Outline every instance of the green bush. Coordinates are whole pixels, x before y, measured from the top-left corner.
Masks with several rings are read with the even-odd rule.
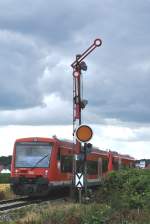
[[[10,174],[6,173],[2,174],[0,174],[0,183],[10,183]]]
[[[1,156],[0,159],[0,165],[2,165],[8,168],[10,168],[11,164],[12,156]]]
[[[131,209],[135,209],[150,208],[150,171],[148,170],[143,170],[132,169],[128,170],[122,170],[118,172],[111,172],[106,179],[102,182],[102,186],[101,187],[97,193],[95,198],[97,202],[106,202],[112,206],[110,207],[117,209],[124,208]]]

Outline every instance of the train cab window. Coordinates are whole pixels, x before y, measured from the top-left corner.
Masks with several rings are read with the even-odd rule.
[[[102,159],[102,172],[107,172],[108,170],[108,160],[106,159]]]
[[[15,167],[18,168],[29,168],[29,167],[33,168],[38,167],[43,168],[47,168],[49,167],[51,154],[52,148],[52,144],[47,142],[17,142],[15,146],[16,152],[15,163]]]
[[[68,172],[72,173],[73,163],[73,156],[69,156],[61,155],[61,172],[65,172],[64,173]]]
[[[98,161],[87,161],[87,174],[91,175],[95,175],[98,174]]]

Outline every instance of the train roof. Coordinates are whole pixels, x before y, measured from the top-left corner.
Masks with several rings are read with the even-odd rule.
[[[131,155],[125,154],[121,154],[115,151],[111,151],[110,149],[111,154],[112,152],[113,157],[120,158],[122,159],[135,161],[135,158],[130,156]],[[99,154],[104,156],[108,156],[109,151],[102,150],[97,147],[94,147],[93,145],[92,152],[92,153]],[[64,145],[68,144],[66,145],[71,145],[72,147],[73,143],[71,140],[65,139],[59,139],[62,144]]]
[[[58,142],[64,147],[68,147],[73,149],[73,142],[71,140],[65,139],[59,139],[55,136],[51,137],[53,138],[37,137],[31,137],[16,139],[16,142],[33,141],[45,141]],[[98,154],[105,156],[108,156],[109,151],[113,156],[113,157],[129,160],[135,161],[135,158],[130,156],[130,155],[125,154],[121,154],[115,151],[111,151],[111,150],[108,151],[102,150],[97,147],[94,147],[93,145],[91,153]]]
[[[114,158],[118,158],[127,160],[131,160],[135,161],[135,158],[130,156],[130,155],[125,154],[121,154],[115,151],[108,151],[102,150],[96,147],[97,148],[93,147],[92,153],[100,154],[105,156],[109,156],[108,155],[110,152],[112,154]]]

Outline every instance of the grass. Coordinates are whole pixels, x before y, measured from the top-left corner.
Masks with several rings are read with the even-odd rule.
[[[36,205],[20,209],[13,212],[7,216],[0,223],[15,224],[72,224],[149,224],[150,217],[149,210],[140,210],[140,211],[136,209],[132,210],[128,210],[116,211],[112,209],[112,208],[105,204],[92,203],[90,204],[76,204],[68,202],[64,202],[60,201],[62,202],[44,203],[41,205]]]
[[[45,203],[42,205],[35,205],[29,208],[30,207],[23,209],[17,210],[8,217],[7,218],[5,221],[10,218],[12,220],[7,223],[15,224],[13,223],[20,224],[61,224],[102,224],[104,220],[103,217],[105,214],[109,209],[110,208],[104,205],[93,204],[85,205],[76,204],[68,202],[64,202],[60,201],[62,202],[49,203]]]
[[[68,202],[58,201],[60,202],[45,203],[38,205],[34,205],[14,211],[3,216],[2,217],[0,213],[0,224],[4,223],[11,224],[68,224],[150,224],[150,215],[149,210],[140,210],[136,209],[128,210],[124,209],[124,210],[117,211],[105,204],[94,203],[88,204],[80,204]]]
[[[0,184],[0,191],[4,191],[10,187],[10,185],[8,184]]]
[[[12,199],[16,197],[13,193],[10,188],[10,184],[0,184],[0,200],[8,199]]]

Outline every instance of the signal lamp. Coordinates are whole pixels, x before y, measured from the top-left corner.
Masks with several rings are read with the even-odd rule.
[[[73,74],[73,75],[75,78],[79,77],[79,72],[78,71],[74,71]]]
[[[84,149],[86,153],[90,153],[92,150],[92,144],[90,143],[85,143],[84,145]]]

